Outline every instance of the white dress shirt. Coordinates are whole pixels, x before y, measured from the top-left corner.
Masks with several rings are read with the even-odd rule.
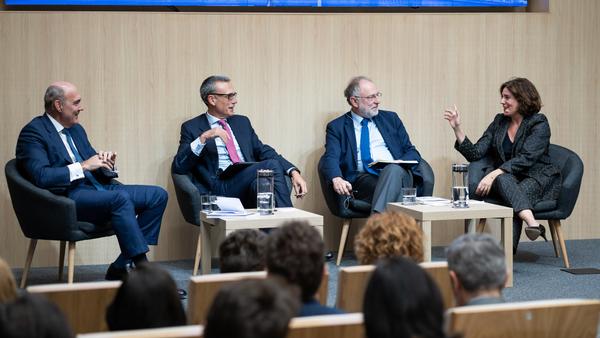
[[[394,159],[375,123],[371,120],[368,124],[371,157],[373,161],[386,160],[392,160]],[[364,118],[351,111],[357,147],[357,167],[358,171],[363,172],[364,170],[362,163],[360,144],[362,127],[361,123]]]
[[[76,161],[75,157],[68,144],[67,137],[63,131],[65,128],[57,121],[50,115],[46,113],[46,115],[50,120],[57,131],[73,163],[67,166],[69,170],[70,176],[70,182],[80,179],[84,178],[83,167],[82,169],[81,163],[77,162]],[[73,146],[76,147],[74,143],[73,142]]]

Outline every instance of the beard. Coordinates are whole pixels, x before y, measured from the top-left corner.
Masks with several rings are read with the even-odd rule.
[[[366,118],[370,119],[378,115],[378,108],[372,108],[372,109],[365,107],[359,107],[359,110],[362,115]]]

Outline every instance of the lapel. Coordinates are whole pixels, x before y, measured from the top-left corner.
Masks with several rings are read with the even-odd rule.
[[[495,143],[496,151],[499,155],[503,163],[504,162],[506,161],[503,148],[503,143],[504,139],[507,134],[509,123],[510,118],[503,117],[500,121],[498,127],[498,132],[495,133]],[[514,152],[514,145],[513,147],[513,154]],[[516,138],[515,136],[515,140],[516,142]]]
[[[68,163],[73,163],[71,158],[68,153],[66,148],[59,134],[54,126],[48,117],[45,113],[42,118],[43,124],[45,128],[48,135],[47,139],[49,143],[59,150],[61,157]]]
[[[356,166],[358,149],[357,150],[356,138],[353,121],[350,111],[345,114],[344,125],[344,132],[349,144],[351,149],[352,161],[353,165]]]
[[[400,147],[397,147],[395,142],[397,139],[392,136],[388,127],[389,125],[384,119],[380,111],[376,116],[372,118],[373,121],[377,127],[383,139],[394,159],[401,159],[401,154],[398,153]]]
[[[200,132],[197,134],[200,135],[206,131],[211,129],[211,127],[209,123],[208,118],[206,112],[198,117],[198,121]],[[206,141],[206,143],[205,148],[208,154],[215,154],[214,157],[213,161],[218,161],[218,157],[217,153],[216,146],[214,139],[210,139]]]
[[[512,154],[514,157],[516,150],[520,148],[525,138],[525,134],[529,128],[529,125],[531,121],[531,116],[529,117],[524,117],[515,135]]]

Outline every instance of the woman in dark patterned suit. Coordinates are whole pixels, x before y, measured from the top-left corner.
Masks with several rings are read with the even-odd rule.
[[[513,249],[515,253],[524,220],[526,224],[525,233],[530,240],[534,240],[541,236],[546,240],[544,227],[536,221],[532,211],[533,206],[539,201],[557,199],[560,188],[560,169],[551,163],[548,153],[551,133],[547,118],[539,112],[542,105],[541,99],[535,86],[526,78],[514,78],[500,85],[502,113],[497,114],[480,139],[474,145],[460,128],[461,120],[459,110],[455,107],[444,110],[444,119],[448,120],[456,136],[455,148],[470,162],[487,157],[493,165],[486,170],[486,174],[478,184],[475,192],[479,197],[484,197],[491,193],[497,196],[514,209],[516,216],[513,223]]]

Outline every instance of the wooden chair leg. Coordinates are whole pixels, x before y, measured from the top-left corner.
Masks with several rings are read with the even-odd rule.
[[[557,234],[558,239],[562,254],[563,261],[566,268],[569,268],[570,266],[568,259],[568,257],[565,243],[563,234],[562,233],[560,220],[550,220],[548,221],[551,227],[553,226],[554,227]]]
[[[344,252],[346,242],[348,234],[352,219],[344,219],[343,222],[342,232],[341,235],[337,258],[336,265],[339,266]]]
[[[559,245],[556,231],[555,226],[551,223],[549,221],[549,228],[552,240],[554,250],[556,258],[560,257],[559,251],[558,248]]]
[[[74,278],[74,264],[75,256],[76,242],[70,241],[68,247],[68,283],[72,285]]]
[[[58,281],[62,281],[64,266],[65,251],[66,245],[66,241],[60,241],[60,247],[58,273]]]
[[[37,239],[30,239],[25,265],[23,271],[20,286],[20,288],[25,288],[28,275],[31,264],[35,250],[37,242]]]
[[[476,231],[478,233],[483,233],[485,231],[486,223],[487,219],[485,218],[481,218],[478,223]]]
[[[200,261],[201,259],[202,240],[201,231],[200,227],[197,228],[199,229],[195,257],[193,269],[193,276],[197,275]]]

